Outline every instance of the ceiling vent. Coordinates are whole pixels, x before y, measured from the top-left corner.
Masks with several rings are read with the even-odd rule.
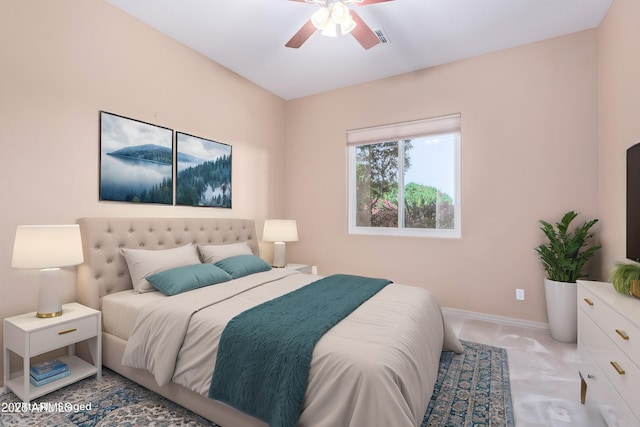
[[[386,34],[383,29],[376,29],[374,30],[373,30],[375,34],[378,38],[380,42],[380,44],[384,45],[385,44],[389,44],[390,42],[390,40]]]

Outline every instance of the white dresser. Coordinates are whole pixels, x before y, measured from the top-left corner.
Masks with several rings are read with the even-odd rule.
[[[598,408],[609,426],[632,427],[640,427],[640,299],[622,295],[616,292],[610,283],[578,280],[578,349],[581,359],[579,369],[582,382],[582,399],[584,403]]]

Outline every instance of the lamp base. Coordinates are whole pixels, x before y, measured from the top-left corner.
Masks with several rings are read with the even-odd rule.
[[[41,269],[40,272],[40,282],[38,306],[36,314],[36,318],[49,318],[61,316],[63,312],[60,299],[59,291],[60,273],[59,268]]]
[[[41,318],[51,318],[61,316],[63,312],[61,309],[60,311],[51,313],[42,313],[38,312],[36,313],[36,317]]]
[[[274,249],[273,262],[272,267],[277,268],[284,268],[286,265],[286,247],[284,242],[274,242]]]

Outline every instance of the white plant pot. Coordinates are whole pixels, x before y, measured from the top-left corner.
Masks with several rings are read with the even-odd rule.
[[[545,295],[549,325],[552,337],[558,341],[570,343],[575,343],[577,340],[577,283],[556,282],[545,278]]]

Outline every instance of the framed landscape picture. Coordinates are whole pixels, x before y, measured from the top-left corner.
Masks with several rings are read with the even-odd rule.
[[[232,191],[231,174],[232,159],[231,155],[232,147],[226,144],[194,136],[180,132],[176,132],[177,161],[176,176],[176,205],[232,208]]]
[[[106,112],[100,111],[100,182],[99,199],[103,201],[115,201],[143,203],[173,204],[173,130]]]

